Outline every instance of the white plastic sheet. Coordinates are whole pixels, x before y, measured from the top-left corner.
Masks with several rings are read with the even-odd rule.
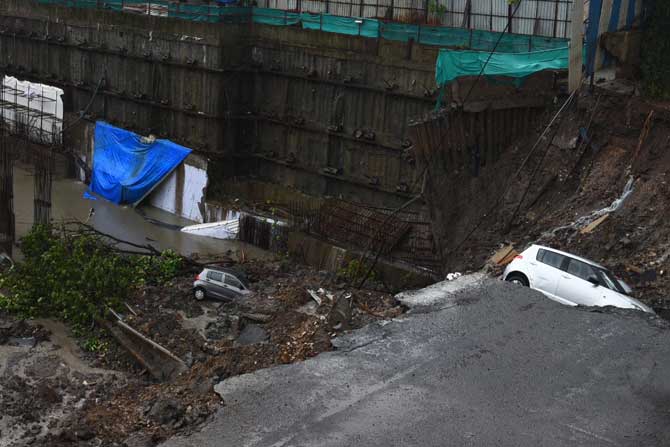
[[[63,118],[63,103],[62,98],[63,90],[49,85],[21,81],[13,77],[5,76],[0,91],[0,119],[8,123],[11,132],[26,132],[31,140],[43,144],[56,144],[62,142]]]

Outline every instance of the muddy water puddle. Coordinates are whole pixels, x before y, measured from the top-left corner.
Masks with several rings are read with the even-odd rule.
[[[244,253],[245,257],[258,258],[267,258],[269,253],[254,246],[239,241],[221,240],[179,232],[181,227],[196,223],[151,206],[142,206],[138,209],[128,206],[118,206],[103,199],[90,200],[83,197],[87,187],[84,183],[70,179],[58,178],[53,181],[52,196],[52,219],[54,223],[75,220],[86,222],[102,232],[136,244],[149,244],[161,250],[172,249],[186,256],[196,253],[202,257],[213,256],[228,253],[234,258]],[[14,167],[14,206],[17,238],[26,235],[33,223],[34,176],[26,167]]]

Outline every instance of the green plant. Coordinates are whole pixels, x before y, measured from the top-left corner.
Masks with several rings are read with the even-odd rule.
[[[437,0],[429,0],[428,5],[428,7],[429,13],[438,15],[442,15],[446,14],[447,9],[445,5],[440,4]]]
[[[133,259],[132,263],[137,275],[139,284],[162,284],[167,282],[174,278],[179,272],[183,266],[183,258],[173,250],[168,249],[162,252],[160,256],[138,256]]]
[[[83,347],[87,352],[103,353],[103,354],[107,352],[109,348],[109,343],[101,340],[95,336],[91,336],[84,340]]]
[[[122,255],[106,244],[102,238],[88,233],[54,232],[51,227],[36,226],[21,240],[21,247],[25,258],[12,269],[0,276],[0,288],[4,293],[0,298],[0,309],[28,318],[37,317],[54,317],[70,323],[77,333],[83,334],[95,319],[102,317],[108,308],[119,310],[131,289],[148,281],[157,282],[169,281],[176,275],[181,267],[182,259],[175,252],[167,251],[156,257]]]
[[[356,259],[352,259],[347,263],[345,267],[338,269],[338,276],[344,279],[350,283],[357,283],[361,281],[369,268],[365,263],[360,261]],[[368,279],[374,281],[377,279],[377,275],[374,270],[370,272]]]
[[[670,2],[664,1],[656,1],[653,5],[653,10],[644,28],[641,68],[644,94],[650,97],[661,99],[670,99],[670,59],[668,55],[670,51],[670,34],[667,30],[670,25]]]

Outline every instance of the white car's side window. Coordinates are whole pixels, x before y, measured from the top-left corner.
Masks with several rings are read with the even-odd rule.
[[[588,280],[591,276],[597,279],[597,275],[592,267],[585,263],[574,259],[570,259],[567,270],[567,272],[584,280]]]
[[[538,253],[538,259],[543,263],[556,268],[560,269],[564,259],[564,256],[557,253],[546,250],[540,250]]]

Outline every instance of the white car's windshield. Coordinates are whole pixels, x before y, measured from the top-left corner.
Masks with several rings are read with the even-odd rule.
[[[600,274],[603,285],[608,288],[617,292],[625,294],[626,293],[620,285],[613,274],[607,270],[601,269],[597,269]]]

